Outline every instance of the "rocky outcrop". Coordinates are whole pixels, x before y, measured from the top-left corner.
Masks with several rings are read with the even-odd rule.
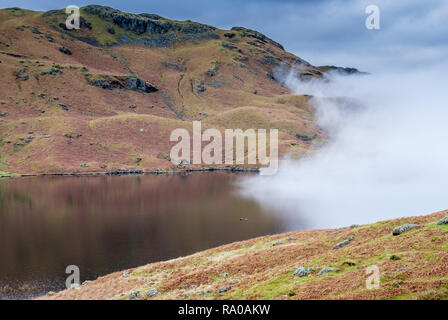
[[[140,38],[136,39],[127,35],[120,36],[117,40],[117,45],[123,45],[131,43],[131,44],[135,44],[158,48],[167,48],[172,46],[176,43],[180,42],[184,42],[190,40],[207,40],[218,39],[221,37],[217,34],[212,32],[208,32],[195,34],[179,34],[172,32],[164,34],[156,34],[149,37]]]
[[[366,72],[362,72],[355,68],[345,67],[339,67],[331,65],[332,66],[321,66],[316,68],[320,69],[322,72],[327,73],[336,73],[342,75],[356,75],[354,74],[360,75],[364,75],[368,74]]]
[[[242,37],[247,37],[256,39],[262,42],[263,43],[268,43],[273,45],[281,49],[282,50],[284,50],[284,47],[282,45],[259,32],[254,30],[249,29],[242,27],[234,27],[230,30],[234,31],[238,31]]]
[[[85,12],[96,15],[104,19],[109,19],[116,25],[123,29],[128,30],[140,35],[143,34],[164,34],[172,31],[175,32],[182,32],[188,34],[192,34],[209,32],[217,29],[215,27],[189,21],[183,22],[178,22],[166,19],[158,15],[143,13],[145,14],[133,14],[125,13],[107,6],[94,5],[90,5],[83,8]]]
[[[89,84],[104,89],[112,90],[113,89],[126,89],[134,91],[149,93],[159,91],[154,85],[148,83],[144,80],[135,76],[119,76],[99,74],[94,75],[90,74],[86,74],[86,78]]]
[[[72,53],[69,49],[64,47],[60,47],[59,50],[61,52],[67,55],[72,55]]]

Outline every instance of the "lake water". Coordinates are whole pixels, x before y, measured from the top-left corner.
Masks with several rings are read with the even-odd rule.
[[[35,177],[0,180],[0,299],[17,299],[28,298],[65,288],[65,268],[69,265],[77,265],[80,269],[81,281],[95,279],[99,276],[152,262],[175,258],[224,244],[270,234],[300,229],[300,221],[294,221],[271,208],[264,208],[252,199],[243,197],[239,191],[238,182],[248,175],[216,172],[184,175],[108,176],[84,177]],[[239,221],[246,217],[248,221]]]

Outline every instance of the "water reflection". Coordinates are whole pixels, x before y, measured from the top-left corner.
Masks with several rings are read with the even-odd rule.
[[[46,177],[24,178],[0,181],[0,298],[26,298],[55,290],[63,289],[65,281],[65,266],[73,264],[80,267],[82,280],[91,279],[111,272],[152,262],[183,256],[197,251],[231,242],[288,230],[291,224],[275,212],[267,210],[252,200],[238,196],[234,183],[242,176],[228,173],[204,173],[180,176],[64,177]],[[240,217],[247,217],[249,221],[241,222]]]

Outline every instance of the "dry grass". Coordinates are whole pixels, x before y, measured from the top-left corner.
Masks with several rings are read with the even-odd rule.
[[[131,292],[140,292],[142,299],[147,299],[146,293],[154,287],[160,292],[153,299],[448,299],[448,226],[436,226],[437,221],[448,214],[448,210],[431,215],[398,219],[380,222],[370,225],[356,226],[339,229],[292,232],[287,234],[268,236],[231,244],[170,261],[155,263],[129,270],[129,277],[122,277],[123,272],[114,273],[74,290],[67,290],[42,299],[128,299]],[[380,289],[368,290],[365,285],[367,266],[378,265],[380,272]],[[315,270],[308,276],[300,278],[293,275],[296,266],[315,267],[332,267],[338,270],[319,276]],[[424,227],[396,236],[392,236],[392,228],[405,223],[417,223]],[[350,236],[354,237],[350,244],[334,251],[332,246]],[[232,288],[224,293],[217,293],[218,289],[227,285]],[[399,256],[398,260],[389,259],[392,255]],[[228,277],[220,277],[224,273],[228,273]],[[283,240],[278,245],[273,245],[279,240]]]

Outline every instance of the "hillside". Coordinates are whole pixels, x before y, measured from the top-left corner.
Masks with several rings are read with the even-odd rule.
[[[339,229],[303,231],[263,237],[227,245],[170,261],[155,263],[133,269],[115,273],[84,284],[78,288],[51,294],[40,299],[448,299],[448,210],[430,215],[379,222],[371,225],[353,226]],[[366,280],[369,275],[368,268],[374,265],[379,268],[379,289],[366,289]],[[396,228],[405,224],[419,224],[418,228],[408,230]]]
[[[324,134],[313,123],[313,109],[308,96],[293,96],[278,80],[279,73],[293,71],[303,79],[322,78],[325,69],[320,69],[284,50],[282,46],[259,32],[240,27],[224,30],[190,21],[174,21],[152,14],[130,14],[106,7],[92,5],[81,8],[81,29],[68,31],[65,26],[66,15],[64,10],[37,12],[16,8],[0,9],[0,71],[2,78],[0,89],[0,175],[75,172],[102,172],[123,169],[149,170],[159,168],[167,171],[173,167],[168,158],[171,146],[169,136],[174,128],[191,128],[192,120],[202,120],[203,129],[214,127],[220,129],[279,128],[280,155],[291,152],[301,155],[324,139]]]

